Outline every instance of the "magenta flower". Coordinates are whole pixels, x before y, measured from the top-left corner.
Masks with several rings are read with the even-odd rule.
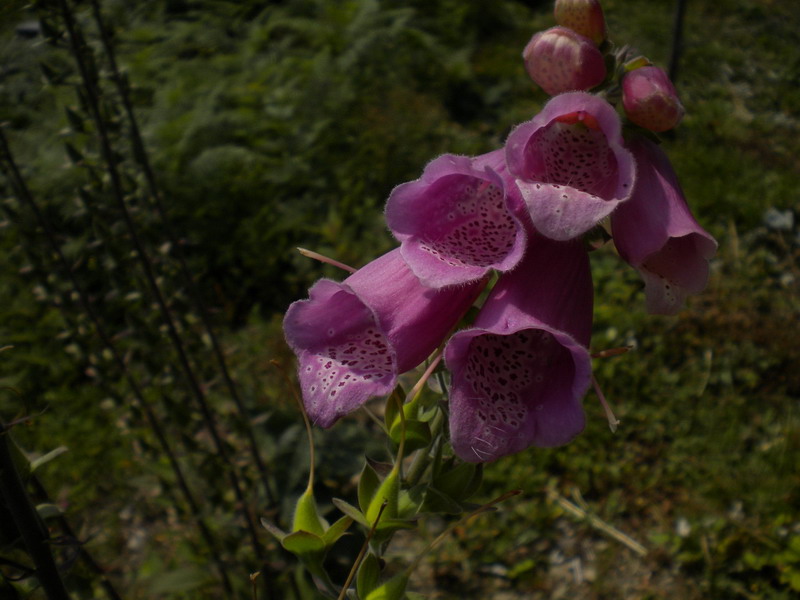
[[[526,240],[525,228],[520,218],[526,219],[525,206],[513,180],[507,176],[503,149],[475,158],[445,154],[427,164],[420,179],[399,185],[392,191],[386,206],[387,224],[401,244],[401,252],[408,265],[424,284],[437,288],[482,279],[491,268],[501,271],[512,269],[520,260],[524,252]]]
[[[678,125],[684,115],[684,108],[679,99],[676,91],[667,74],[657,66],[644,66],[631,71],[624,76],[622,83],[624,109],[627,116],[633,123],[655,132],[662,132],[673,128]]]
[[[394,389],[398,375],[417,366],[436,348],[477,297],[485,282],[439,290],[424,287],[409,269],[400,255],[399,249],[395,249],[358,270],[341,283],[322,279],[309,290],[309,299],[295,302],[288,309],[283,323],[286,340],[299,359],[298,372],[305,408],[311,420],[322,427],[329,427],[342,416],[358,408],[370,398],[387,394]]]
[[[543,235],[555,240],[564,241],[582,235],[628,199],[632,191],[635,177],[635,163],[623,144],[620,121],[614,108],[602,99],[583,92],[573,92],[552,98],[535,118],[516,127],[509,136],[506,145],[506,157],[509,171],[515,178],[536,229]]]
[[[656,314],[676,314],[688,295],[702,291],[707,283],[709,270],[708,261],[716,253],[717,243],[697,222],[692,215],[668,158],[658,145],[644,138],[639,138],[629,143],[638,165],[637,181],[631,200],[622,205],[612,214],[611,221],[613,239],[621,257],[638,270],[645,282],[646,305],[648,312]]]
[[[523,57],[526,70],[531,79],[549,95],[554,95],[569,91],[588,90],[602,83],[606,76],[606,68],[604,58],[592,40],[570,29],[563,27],[554,27],[545,31],[536,33],[525,47]]]
[[[450,398],[450,429],[452,445],[457,455],[467,462],[486,462],[534,446],[547,447],[565,444],[582,431],[585,423],[581,400],[590,383],[591,359],[587,349],[591,333],[593,293],[587,252],[579,241],[555,242],[536,236],[519,268],[501,277],[484,304],[472,328],[455,333],[445,349],[445,360],[452,374]]]

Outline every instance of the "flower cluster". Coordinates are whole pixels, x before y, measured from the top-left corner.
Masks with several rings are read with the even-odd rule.
[[[569,442],[585,427],[581,401],[591,382],[590,338],[592,325],[593,291],[585,234],[608,223],[619,256],[638,271],[644,279],[647,309],[654,314],[676,314],[687,295],[703,290],[717,242],[694,220],[668,159],[650,132],[669,130],[683,117],[683,108],[666,74],[643,58],[628,61],[608,43],[602,11],[596,0],[557,0],[555,12],[559,26],[535,35],[522,53],[527,73],[552,97],[536,116],[512,130],[503,148],[475,157],[443,155],[430,162],[417,180],[401,184],[392,191],[386,204],[386,222],[401,245],[339,282],[321,280],[312,287],[308,299],[293,303],[285,315],[285,337],[298,357],[300,382],[306,411],[316,424],[327,427],[371,398],[391,393],[399,375],[416,367],[445,342],[444,359],[452,378],[449,393],[449,425],[453,451],[466,462],[485,462],[534,446],[554,446]],[[494,282],[471,325],[453,332],[489,282]],[[622,118],[610,100],[621,97]]]

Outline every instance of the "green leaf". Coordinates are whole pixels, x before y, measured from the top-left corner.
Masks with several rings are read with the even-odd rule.
[[[425,493],[428,487],[427,484],[419,484],[408,490],[401,490],[398,499],[398,515],[403,518],[411,517],[418,514],[425,497]]]
[[[369,553],[362,562],[359,568],[356,579],[356,588],[359,598],[364,598],[378,586],[380,574],[380,567],[378,559],[373,553]]]
[[[462,506],[453,499],[434,488],[430,487],[427,491],[425,497],[421,510],[424,512],[450,514],[461,514],[463,510]]]
[[[295,513],[293,523],[293,531],[304,531],[312,533],[319,537],[323,536],[325,532],[325,526],[319,516],[315,500],[311,488],[307,488],[303,494],[298,499],[295,509]]]
[[[374,469],[367,463],[362,470],[358,486],[358,501],[360,509],[366,512],[371,501],[380,485],[380,481]]]
[[[356,522],[365,527],[369,528],[371,525],[367,520],[364,514],[360,510],[343,500],[333,497],[332,502],[342,513],[351,518]]]
[[[427,447],[431,441],[431,431],[428,423],[413,419],[406,419],[405,424],[405,442],[404,449],[405,453],[409,453],[421,448]],[[399,446],[403,433],[403,423],[398,419],[390,430],[390,437],[395,444]]]
[[[408,583],[408,577],[403,573],[392,578],[382,585],[371,592],[366,596],[365,600],[402,600]]]
[[[278,541],[282,541],[287,535],[287,533],[283,531],[265,519],[263,517],[260,521],[263,527],[275,537]]]
[[[30,469],[32,472],[42,465],[52,460],[68,451],[68,448],[64,446],[60,446],[38,458],[30,462]]]
[[[307,555],[321,553],[325,551],[325,544],[321,537],[307,531],[296,531],[284,537],[281,541],[282,546],[288,551],[300,557]]]
[[[332,524],[325,532],[322,538],[327,548],[331,546],[346,533],[354,519],[348,516],[344,516]]]
[[[392,533],[402,529],[413,529],[417,526],[414,521],[402,519],[388,518],[382,517],[376,528],[376,532],[384,534]]]
[[[395,468],[389,474],[381,483],[370,502],[368,507],[365,513],[366,519],[370,524],[375,522],[377,518],[384,501],[386,501],[387,505],[382,514],[382,518],[393,518],[397,516],[398,501],[400,482],[399,469]]]
[[[40,517],[40,518],[44,520],[61,516],[63,513],[61,509],[57,505],[50,503],[43,503],[36,506],[36,510]]]
[[[436,489],[457,501],[464,501],[477,491],[482,477],[482,470],[477,465],[470,463],[462,463],[446,470],[443,470],[433,483]]]

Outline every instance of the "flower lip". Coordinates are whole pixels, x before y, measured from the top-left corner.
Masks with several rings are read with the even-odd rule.
[[[635,182],[635,164],[623,141],[620,121],[615,110],[604,100],[583,92],[572,92],[552,98],[539,114],[531,120],[516,127],[509,136],[506,145],[506,156],[509,172],[514,176],[535,227],[540,233],[554,240],[565,241],[585,233],[630,197]]]
[[[466,283],[482,278],[492,269],[507,271],[518,263],[525,250],[526,234],[522,219],[527,220],[522,199],[512,179],[505,175],[504,153],[502,149],[474,158],[446,154],[439,157],[427,165],[420,179],[400,185],[390,195],[386,209],[387,224],[401,244],[401,252],[408,265],[424,284],[435,288]]]
[[[298,357],[298,374],[306,410],[313,422],[322,427],[329,427],[342,416],[356,409],[369,398],[390,393],[396,383],[397,355],[381,329],[377,316],[348,285],[324,279],[317,282],[309,291],[309,299],[292,303],[285,316],[284,327],[287,341]]]

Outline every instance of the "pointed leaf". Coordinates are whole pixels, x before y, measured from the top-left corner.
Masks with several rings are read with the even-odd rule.
[[[54,459],[64,453],[68,451],[68,448],[64,446],[60,446],[38,458],[30,462],[30,469],[32,472],[42,465]]]
[[[344,516],[332,524],[325,532],[322,538],[325,544],[328,548],[334,544],[339,539],[346,534],[347,530],[353,522],[352,518],[348,516]]]
[[[421,509],[425,512],[451,514],[461,514],[463,510],[459,503],[445,494],[431,487],[427,492]]]
[[[368,508],[365,512],[366,519],[370,524],[375,522],[379,514],[384,501],[386,501],[387,505],[382,514],[382,518],[393,518],[397,516],[398,501],[400,478],[398,469],[394,469],[381,483],[370,502]]]
[[[370,502],[374,496],[380,484],[380,481],[374,469],[367,463],[363,469],[359,480],[358,489],[358,499],[360,510],[367,512]]]
[[[366,598],[368,594],[378,587],[380,572],[379,560],[373,553],[369,553],[362,562],[359,568],[356,579],[356,588],[359,598]]]
[[[383,516],[376,529],[376,533],[380,533],[385,534],[394,532],[403,529],[412,529],[416,528],[416,523],[413,521],[401,519],[389,518],[383,518]]]
[[[379,587],[375,589],[366,596],[365,600],[402,600],[408,583],[408,578],[405,574],[401,574],[394,577]]]
[[[476,466],[472,463],[462,463],[442,473],[434,482],[436,489],[449,496],[457,500],[463,500],[462,495],[472,481],[476,471]]]
[[[351,518],[356,522],[365,527],[369,528],[371,525],[367,520],[364,514],[358,509],[345,501],[338,498],[333,498],[332,502],[342,513]]]
[[[265,519],[263,517],[260,521],[263,527],[270,533],[279,541],[283,542],[282,541],[287,535],[287,533],[283,531]]]
[[[427,447],[431,441],[431,435],[430,428],[428,423],[413,419],[406,419],[405,424],[405,442],[404,449],[406,453],[412,452],[418,449]],[[390,430],[390,436],[393,442],[399,446],[403,433],[403,429],[402,422],[398,419]]]
[[[44,520],[61,516],[63,513],[60,507],[54,504],[50,503],[43,503],[36,506],[36,510],[40,518]]]

